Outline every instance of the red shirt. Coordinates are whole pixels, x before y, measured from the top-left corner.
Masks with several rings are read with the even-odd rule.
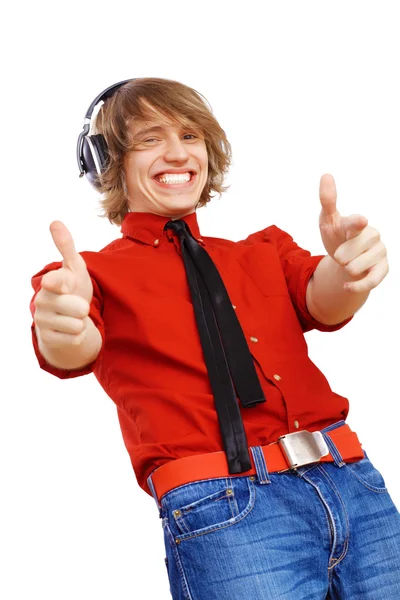
[[[189,455],[223,450],[218,420],[199,337],[178,238],[171,230],[163,231],[168,218],[146,213],[127,213],[121,228],[123,237],[115,240],[99,252],[82,252],[93,281],[94,291],[90,315],[102,334],[103,346],[95,362],[80,370],[61,370],[48,365],[39,352],[33,327],[33,343],[41,368],[61,378],[70,378],[93,372],[105,391],[116,404],[122,433],[139,485],[150,494],[146,479],[155,468],[170,460]],[[273,225],[239,242],[200,236],[196,213],[184,218],[191,230],[213,259],[222,277],[246,337],[267,402],[248,409],[240,407],[249,446],[266,444],[277,440],[280,435],[300,429],[316,430],[347,417],[348,401],[332,391],[325,377],[309,358],[303,332],[314,328],[327,332],[338,329],[350,320],[334,326],[321,325],[311,317],[306,306],[306,290],[308,282],[322,256],[312,257],[309,252],[300,248],[288,234]],[[39,290],[42,274],[61,266],[60,261],[49,265],[32,278],[35,293]]]

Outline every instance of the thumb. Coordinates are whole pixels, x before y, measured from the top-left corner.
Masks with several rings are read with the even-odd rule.
[[[54,243],[61,254],[63,258],[63,266],[71,270],[77,270],[82,269],[82,265],[84,262],[81,256],[76,251],[73,239],[71,234],[65,225],[60,221],[53,221],[50,226],[50,230]]]
[[[335,181],[332,175],[328,174],[323,174],[320,180],[319,195],[322,208],[322,216],[332,216],[338,212],[336,207],[337,197],[337,193]]]

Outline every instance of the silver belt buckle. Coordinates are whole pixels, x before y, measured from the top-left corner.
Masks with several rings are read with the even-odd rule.
[[[312,432],[305,430],[284,435],[279,438],[278,442],[290,466],[285,470],[294,469],[309,464],[320,461],[321,458],[329,454],[329,449],[323,436],[320,431]]]

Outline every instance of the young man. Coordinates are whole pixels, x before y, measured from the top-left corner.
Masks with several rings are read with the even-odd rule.
[[[222,600],[358,598],[376,600],[400,597],[400,518],[381,477],[366,457],[355,435],[345,423],[349,402],[332,391],[324,376],[309,359],[303,333],[308,330],[334,331],[346,324],[388,272],[386,251],[378,233],[362,215],[342,217],[336,207],[335,180],[327,174],[320,181],[320,231],[327,255],[314,257],[296,245],[290,236],[273,225],[238,243],[200,236],[195,210],[208,202],[213,193],[223,191],[223,177],[230,164],[230,144],[201,95],[180,83],[159,79],[136,79],[114,87],[101,97],[105,100],[96,120],[97,136],[80,135],[80,167],[103,194],[104,215],[121,227],[122,236],[99,252],[76,253],[71,235],[61,222],[51,223],[51,233],[64,261],[50,264],[33,278],[34,347],[41,367],[62,379],[93,372],[117,407],[122,432],[139,485],[156,499],[163,525],[171,593],[174,599]],[[84,155],[93,150],[93,165]]]

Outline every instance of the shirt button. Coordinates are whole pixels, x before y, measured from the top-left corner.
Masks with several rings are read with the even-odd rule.
[[[259,341],[258,338],[254,337],[250,337],[250,341],[255,342],[253,343],[257,343]]]
[[[237,310],[235,309],[237,308],[236,305],[232,304],[233,309]]]
[[[199,238],[198,237],[198,242],[203,242],[203,239]]]
[[[281,380],[281,376],[277,375],[279,374],[275,374],[274,373],[273,378],[278,381]]]
[[[299,427],[299,423],[296,419],[294,422],[294,426],[297,430]]]
[[[159,239],[155,239],[157,240],[153,240],[155,241],[153,242],[155,246],[159,245],[160,241]]]

